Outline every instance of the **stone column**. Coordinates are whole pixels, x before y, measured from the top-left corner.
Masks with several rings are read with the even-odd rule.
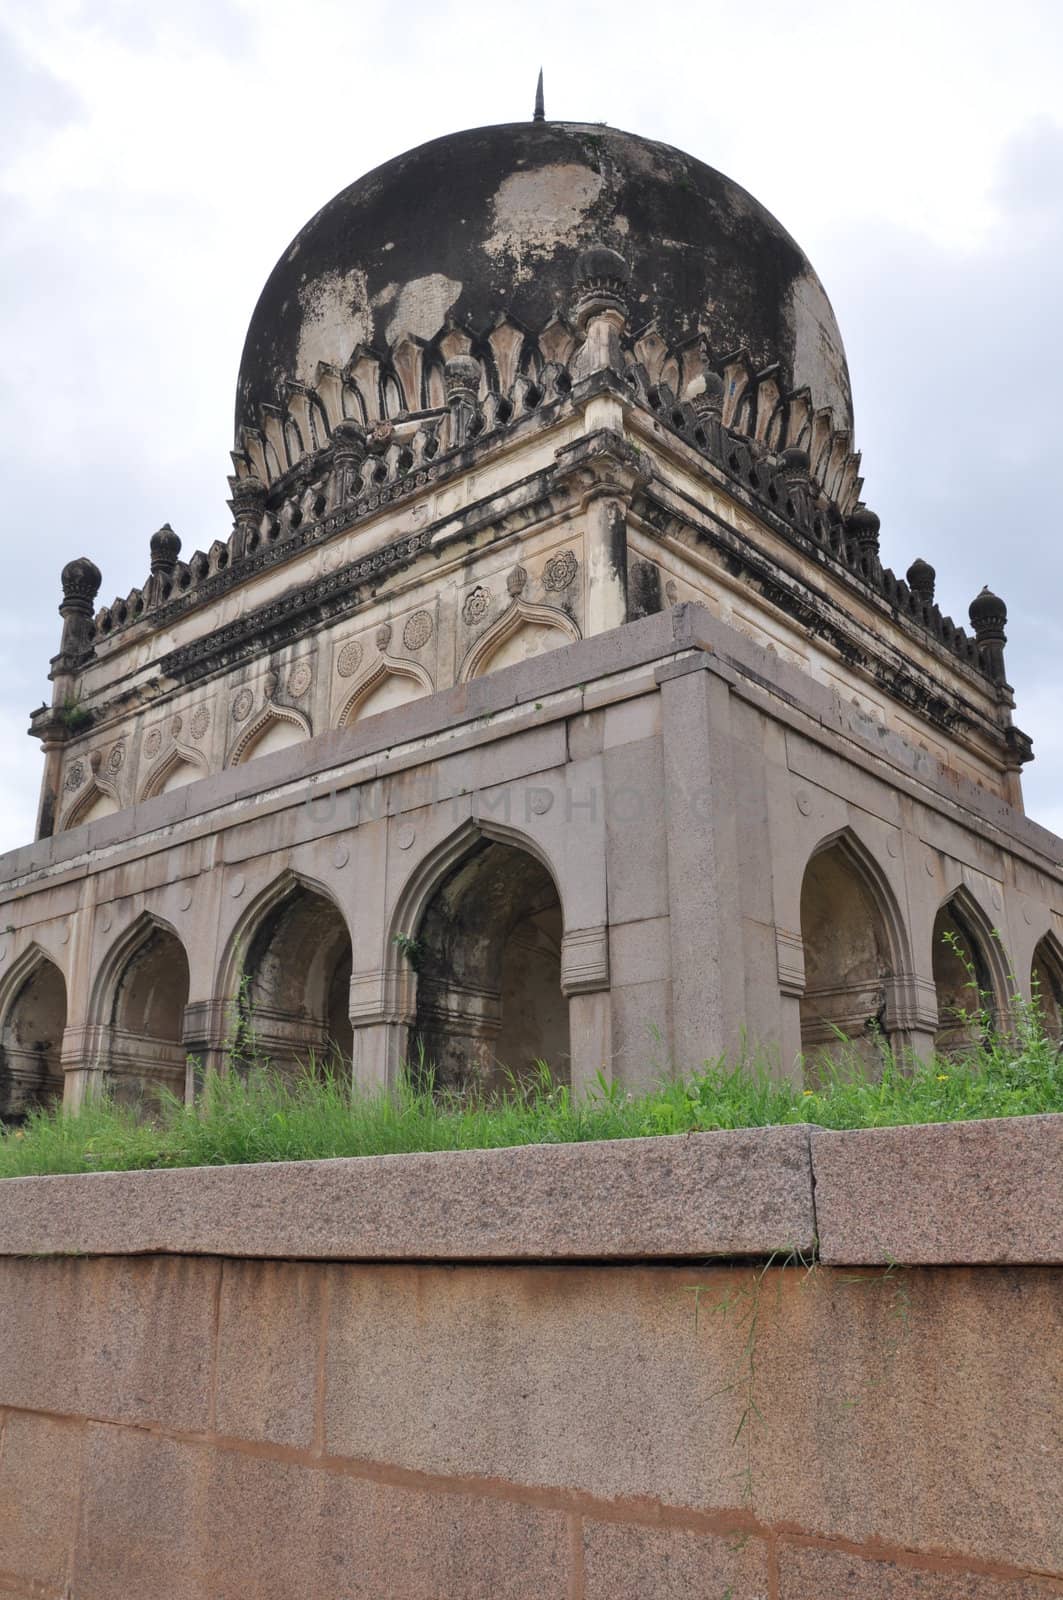
[[[743,935],[733,797],[729,673],[722,665],[703,654],[658,669],[661,695],[673,1009],[673,1058],[679,1071],[687,1071],[724,1052],[732,1054],[740,1047],[744,1000]]]
[[[934,1050],[939,1017],[936,988],[932,977],[921,977],[913,972],[901,972],[886,980],[886,1006],[884,1024],[891,1046],[900,1053],[910,1052],[922,1059],[929,1059]]]
[[[571,1090],[578,1096],[594,1083],[599,1073],[612,1080],[612,1042],[608,927],[571,930],[563,936],[561,958],[561,988],[568,1001]]]
[[[586,552],[584,635],[589,636],[618,627],[628,620],[627,515],[635,492],[650,478],[650,468],[646,458],[617,431],[602,428],[557,451],[557,487],[576,495],[585,518]]]
[[[186,1074],[186,1099],[190,1100],[200,1088],[209,1070],[221,1074],[229,1069],[228,1050],[235,1032],[234,1002],[209,999],[189,1001],[185,1006],[182,1031],[182,1044],[188,1058]]]

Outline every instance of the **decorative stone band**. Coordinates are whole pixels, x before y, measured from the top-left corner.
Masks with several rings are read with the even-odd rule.
[[[99,610],[93,625],[97,641],[122,630],[152,611],[159,623],[224,591],[262,568],[441,478],[467,469],[475,449],[534,414],[540,422],[586,400],[600,388],[613,390],[676,435],[758,500],[799,543],[806,543],[882,595],[901,617],[927,632],[975,670],[1003,684],[1002,640],[983,645],[941,613],[923,587],[912,588],[877,560],[877,518],[859,503],[859,458],[852,453],[848,434],[834,429],[829,413],[812,411],[806,392],[784,397],[778,389],[775,368],[757,372],[744,352],[727,360],[722,377],[707,365],[708,353],[695,345],[671,358],[650,355],[637,340],[618,366],[594,371],[574,386],[572,373],[553,360],[546,365],[551,380],[533,384],[524,374],[513,377],[510,394],[489,393],[475,403],[459,438],[447,436],[443,406],[378,422],[382,448],[365,454],[353,479],[346,468],[345,441],[325,432],[309,457],[301,453],[270,483],[260,532],[251,537],[239,517],[246,478],[232,478],[238,523],[231,537],[175,566],[172,575]],[[725,410],[703,404],[709,383],[729,396]],[[264,469],[257,453],[243,451],[237,459],[253,476]],[[631,492],[623,474],[616,484],[592,487],[593,492]],[[663,379],[666,371],[681,385],[680,395]]]
[[[799,998],[804,994],[806,979],[803,939],[799,933],[781,929],[776,929],[776,942],[777,971],[780,990],[785,995]]]
[[[561,991],[567,996],[601,990],[610,987],[608,929],[604,926],[566,932],[562,941],[561,964]]]
[[[606,1142],[135,1173],[103,1173],[0,1181],[0,1256],[172,1254],[315,1260],[567,1261],[738,1258],[820,1257],[825,1264],[1063,1264],[1063,1115],[838,1133],[797,1126]]]

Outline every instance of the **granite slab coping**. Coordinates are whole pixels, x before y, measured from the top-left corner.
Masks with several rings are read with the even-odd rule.
[[[0,1255],[98,1255],[168,1253],[250,1258],[363,1260],[542,1261],[759,1257],[779,1251],[813,1251],[815,1232],[808,1126],[792,1126],[678,1136],[251,1165],[22,1178],[0,1181]]]
[[[594,1261],[818,1258],[825,1265],[1063,1265],[1063,1114],[837,1132],[799,1125],[596,1142],[116,1173],[0,1179],[0,1256],[175,1254],[260,1259],[371,1261]]]
[[[811,1139],[820,1258],[825,1264],[974,1265],[1055,1265],[1063,1263],[1063,1113],[837,1132],[813,1129]]]

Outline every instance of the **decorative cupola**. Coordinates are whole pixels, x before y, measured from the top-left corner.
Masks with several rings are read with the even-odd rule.
[[[1004,663],[1004,649],[1006,642],[1007,609],[1004,601],[987,587],[983,587],[969,607],[969,614],[978,645],[980,658],[985,672],[996,682],[1004,686],[1006,682]]]
[[[910,591],[917,601],[925,607],[930,607],[934,604],[936,573],[934,567],[921,558],[917,558],[907,570],[906,577]]]

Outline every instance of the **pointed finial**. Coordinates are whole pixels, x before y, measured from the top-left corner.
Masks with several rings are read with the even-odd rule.
[[[540,67],[538,78],[533,119],[537,122],[545,121],[544,96],[543,71]]]

